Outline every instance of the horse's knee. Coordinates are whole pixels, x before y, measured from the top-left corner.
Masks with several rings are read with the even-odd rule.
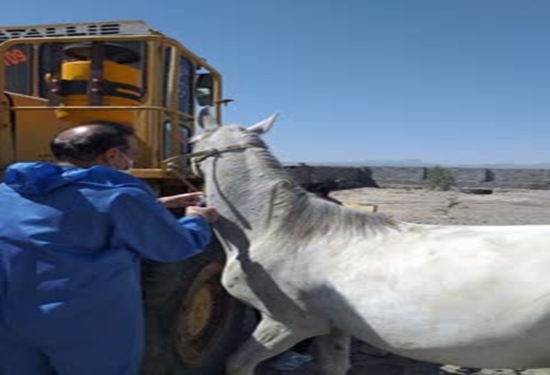
[[[315,340],[314,345],[316,357],[320,368],[320,374],[325,375],[345,375],[350,367],[350,352],[351,336],[337,330],[335,330],[328,335],[316,337]]]
[[[225,366],[227,375],[254,375],[254,366],[250,367],[250,366],[246,364],[246,360],[243,361],[243,358],[239,358],[236,354],[228,358]]]
[[[293,331],[291,327],[263,315],[262,319],[248,340],[240,347],[238,351],[229,357],[226,363],[226,371],[227,375],[252,375],[256,366],[261,362],[267,359],[275,356],[288,349],[298,342],[305,338],[300,334]]]
[[[335,356],[333,352],[332,355],[328,355],[321,358],[316,358],[319,366],[319,375],[346,375],[351,367],[351,365],[349,357],[349,353],[343,353]]]

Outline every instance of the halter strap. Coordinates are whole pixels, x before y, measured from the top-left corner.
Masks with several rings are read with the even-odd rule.
[[[175,166],[189,159],[194,159],[193,162],[197,163],[201,162],[207,158],[215,155],[230,151],[241,150],[251,148],[256,148],[261,146],[250,144],[243,144],[241,145],[236,145],[228,146],[221,148],[215,148],[208,150],[201,151],[187,154],[179,155],[168,158],[162,161],[162,163],[169,167]]]
[[[162,163],[166,169],[173,171],[181,179],[183,179],[182,174],[178,172],[178,168],[188,160],[191,160],[192,167],[192,171],[195,175],[200,176],[199,171],[198,164],[208,158],[217,155],[227,152],[247,149],[252,148],[261,148],[261,146],[250,143],[228,146],[221,148],[215,148],[207,150],[186,154],[174,156],[163,160]]]

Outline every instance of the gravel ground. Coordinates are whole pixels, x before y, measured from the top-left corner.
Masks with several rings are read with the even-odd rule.
[[[365,204],[375,204],[379,205],[379,211],[401,220],[420,223],[437,224],[499,225],[550,224],[550,190],[527,190],[495,189],[491,195],[481,195],[467,194],[456,191],[431,191],[419,188],[392,188],[378,189],[377,188],[344,190],[331,194],[337,199],[346,203]]]
[[[379,189],[369,188],[345,190],[334,192],[331,196],[347,204],[360,205],[378,204],[378,211],[397,219],[415,223],[465,225],[505,225],[550,224],[550,191],[542,190],[527,190],[495,189],[491,195],[477,195],[454,191],[429,191],[421,188],[401,187]],[[435,364],[416,361],[382,352],[363,343],[354,340],[352,354],[352,362],[353,366],[348,375],[420,375],[455,374],[496,375],[550,375],[550,369],[520,370],[469,369],[448,365]],[[317,375],[315,363],[310,363],[294,371],[278,372],[264,368],[257,371],[257,375]]]

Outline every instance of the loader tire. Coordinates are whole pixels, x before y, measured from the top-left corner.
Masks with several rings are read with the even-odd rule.
[[[219,283],[224,263],[224,256],[218,242],[214,242],[207,251],[182,262],[163,264],[152,262],[145,264],[143,273],[146,328],[146,347],[141,375],[223,375],[225,359],[231,352],[235,351],[247,332],[242,329],[247,310],[245,305],[231,297]]]

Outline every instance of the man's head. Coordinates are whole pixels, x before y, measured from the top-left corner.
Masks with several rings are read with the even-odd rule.
[[[50,148],[54,156],[60,161],[70,163],[79,167],[90,167],[94,165],[104,165],[121,170],[126,170],[131,168],[137,152],[137,145],[134,136],[134,129],[131,127],[109,122],[97,121],[71,128],[63,131],[56,136],[50,143]]]

